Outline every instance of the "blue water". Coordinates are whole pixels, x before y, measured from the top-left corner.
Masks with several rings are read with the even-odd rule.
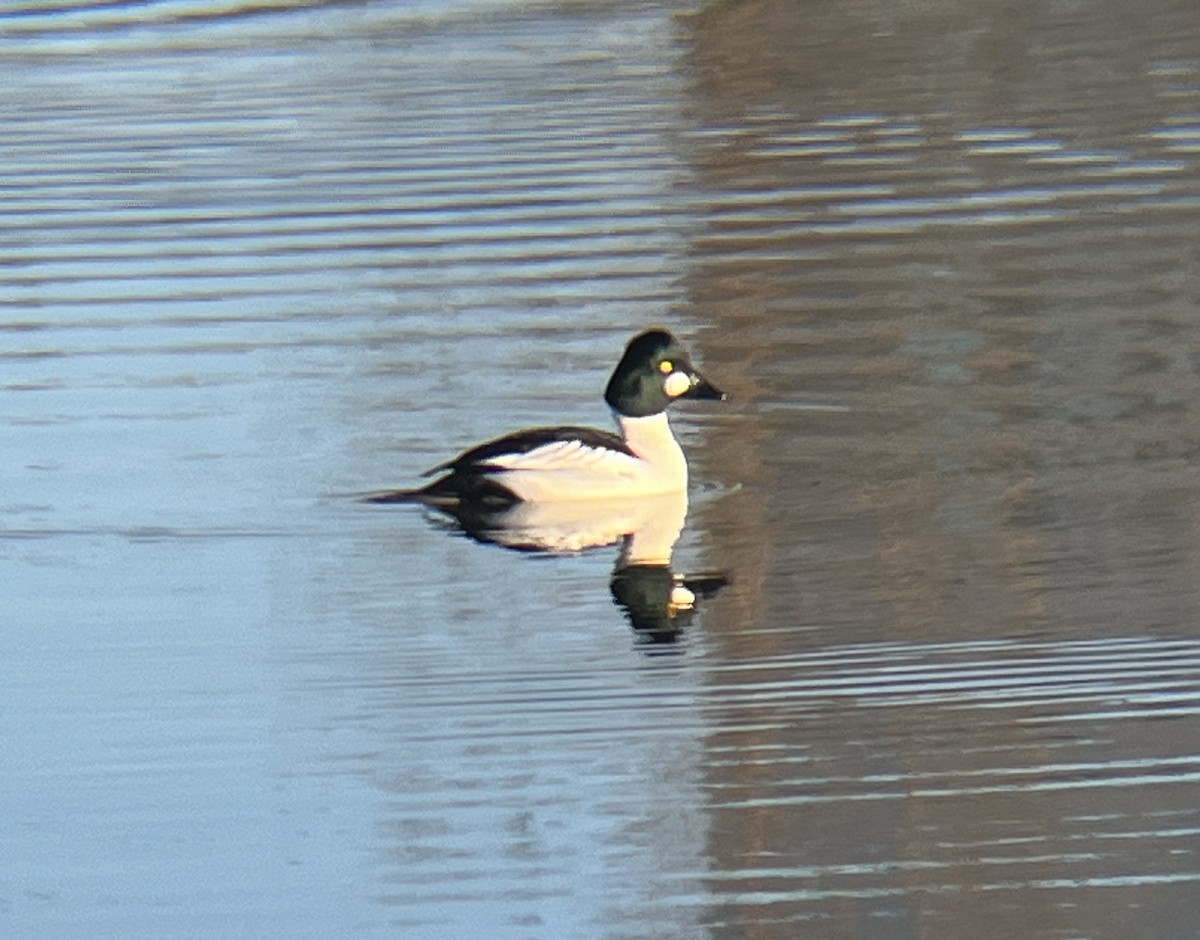
[[[1115,2],[1022,11],[986,1],[922,7],[769,3],[455,4],[11,4],[0,12],[0,506],[0,816],[0,923],[5,937],[849,937],[1178,938],[1196,923],[1200,684],[1195,459],[1200,450],[1196,229],[1200,200],[1200,23],[1183,0],[1130,11]],[[681,406],[673,419],[694,478],[671,570],[704,586],[693,609],[643,608],[619,545],[548,555],[477,543],[411,507],[361,505],[357,494],[416,483],[422,471],[476,441],[530,424],[607,424],[599,392],[629,335],[652,322],[671,326],[731,401]]]

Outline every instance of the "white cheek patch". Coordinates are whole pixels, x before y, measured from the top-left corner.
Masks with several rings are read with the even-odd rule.
[[[664,390],[669,397],[674,398],[683,394],[689,390],[692,386],[691,379],[686,373],[676,371],[667,376],[664,382]]]

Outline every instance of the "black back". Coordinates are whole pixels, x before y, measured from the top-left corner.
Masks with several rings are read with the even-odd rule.
[[[524,430],[483,443],[428,471],[423,475],[428,476],[447,471],[455,473],[502,472],[502,468],[489,467],[488,461],[505,455],[528,453],[540,447],[560,441],[578,441],[587,447],[611,449],[631,456],[636,456],[620,436],[614,433],[586,427],[559,426],[553,427]]]

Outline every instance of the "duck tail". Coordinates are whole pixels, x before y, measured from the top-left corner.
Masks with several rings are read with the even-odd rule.
[[[431,485],[417,489],[384,491],[370,494],[360,497],[360,502],[372,504],[415,504],[437,506],[452,505],[458,503],[458,497],[435,488],[436,484]]]
[[[513,492],[494,480],[482,475],[464,475],[449,473],[421,488],[408,490],[385,491],[364,496],[359,501],[374,504],[414,504],[446,509],[468,504],[494,509],[508,507],[520,501]]]
[[[373,504],[385,504],[418,503],[422,501],[419,490],[397,490],[366,494],[358,498],[358,502]]]

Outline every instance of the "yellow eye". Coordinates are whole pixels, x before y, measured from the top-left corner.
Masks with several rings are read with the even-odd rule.
[[[673,363],[669,360],[663,360],[658,367],[660,372],[665,375],[669,374],[673,371],[674,367]]]

